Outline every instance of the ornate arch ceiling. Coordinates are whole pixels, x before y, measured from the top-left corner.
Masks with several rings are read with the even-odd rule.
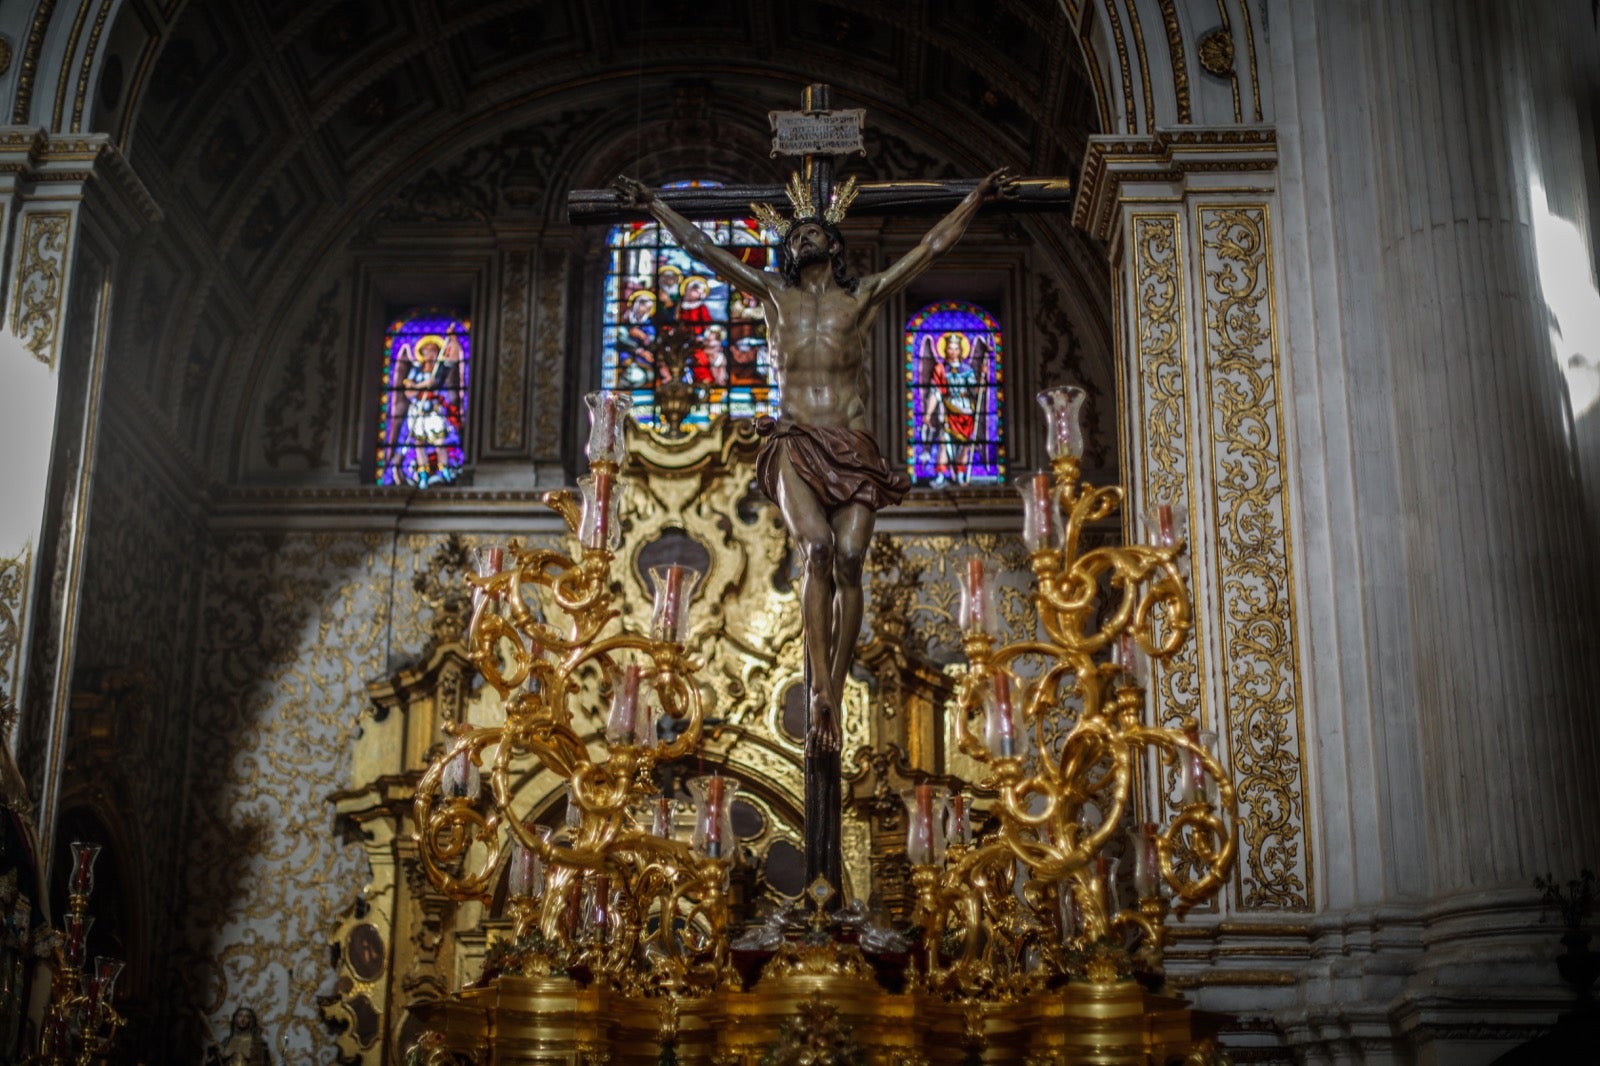
[[[115,109],[99,108],[94,122],[116,135],[168,215],[157,255],[181,274],[140,376],[148,383],[184,381],[173,421],[193,428],[190,443],[209,453],[235,419],[259,352],[275,342],[267,323],[295,298],[307,272],[428,170],[499,136],[525,136],[539,163],[538,212],[558,223],[566,186],[597,182],[646,153],[659,165],[731,169],[760,157],[768,108],[794,105],[802,84],[826,80],[841,103],[866,107],[884,171],[908,173],[936,158],[965,177],[1005,163],[1025,173],[1076,174],[1097,112],[1069,17],[1060,7],[1019,0],[937,0],[931,3],[762,4],[723,0],[199,0],[157,14],[150,0],[128,0],[110,37],[118,69],[131,72]],[[1062,218],[1045,228],[1096,304],[1108,300],[1102,255]]]

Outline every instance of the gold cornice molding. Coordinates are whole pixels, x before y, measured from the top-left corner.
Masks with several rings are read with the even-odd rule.
[[[1188,127],[1158,130],[1153,136],[1139,137],[1098,135],[1091,137],[1081,170],[1072,223],[1099,239],[1108,241],[1113,234],[1122,185],[1131,182],[1177,185],[1189,174],[1262,173],[1277,169],[1276,128],[1269,126],[1233,126],[1208,128]]]
[[[95,178],[103,179],[99,186],[114,196],[112,218],[130,220],[130,230],[162,221],[163,213],[153,196],[108,135],[99,133],[54,135],[38,127],[0,127],[0,175],[12,175],[13,187],[29,199],[76,198]]]

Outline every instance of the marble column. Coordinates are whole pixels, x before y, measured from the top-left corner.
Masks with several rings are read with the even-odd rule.
[[[24,126],[0,128],[0,228],[9,257],[0,294],[0,358],[8,383],[0,395],[0,440],[5,446],[7,473],[6,513],[0,520],[0,695],[20,710],[11,742],[37,799],[40,838],[50,840],[64,749],[77,606],[84,562],[84,538],[105,361],[112,281],[118,256],[135,234],[159,217],[158,208],[104,134],[55,135]]]
[[[1594,551],[1568,385],[1553,341],[1560,323],[1550,266],[1551,220],[1586,235],[1592,182],[1566,139],[1584,111],[1582,84],[1594,84],[1595,40],[1589,13],[1538,5],[1374,2],[1270,5],[1288,249],[1286,303],[1301,423],[1300,482],[1312,538],[1328,545],[1314,577],[1313,645],[1325,647],[1314,688],[1321,718],[1329,696],[1346,702],[1317,801],[1341,859],[1327,873],[1336,910],[1317,929],[1321,975],[1296,1023],[1314,1061],[1484,1062],[1550,1020],[1563,1003],[1554,967],[1559,930],[1542,924],[1532,878],[1548,872],[1567,878],[1600,856],[1593,636],[1599,629]],[[1593,288],[1593,245],[1565,267]],[[1375,809],[1354,792],[1365,783],[1379,790]]]

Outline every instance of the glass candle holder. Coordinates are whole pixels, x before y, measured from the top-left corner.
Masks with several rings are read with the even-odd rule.
[[[1026,547],[1031,553],[1056,547],[1063,528],[1061,510],[1054,491],[1050,474],[1038,473],[1025,479],[1018,486],[1024,502],[1022,536]]]
[[[702,575],[699,571],[676,563],[652,568],[649,572],[654,591],[654,601],[651,622],[651,635],[653,640],[682,644],[688,634],[689,608],[695,586]]]
[[[545,888],[545,874],[542,860],[538,852],[523,845],[519,840],[512,839],[508,862],[508,894],[514,898],[531,898],[543,895]],[[547,844],[552,832],[548,826],[527,826],[530,830]]]
[[[984,743],[992,755],[1000,759],[1025,755],[1025,738],[1020,716],[1021,701],[1014,680],[1008,671],[997,670],[983,692],[984,718]]]
[[[570,781],[565,787],[565,802],[564,825],[570,830],[576,831],[581,826],[583,818],[583,811],[575,799]]]
[[[947,837],[950,844],[970,845],[972,841],[970,798],[964,793],[958,792],[949,796]]]
[[[461,751],[447,762],[442,777],[441,786],[445,796],[473,801],[477,799],[481,790],[481,772],[474,763],[469,752]]]
[[[1121,669],[1121,679],[1119,684],[1145,688],[1148,682],[1149,670],[1149,660],[1132,633],[1125,631],[1119,635],[1112,647],[1112,662]]]
[[[1108,920],[1113,918],[1121,911],[1117,883],[1117,873],[1121,859],[1100,855],[1095,858],[1096,877],[1101,887],[1105,904],[1105,915]]]
[[[1187,516],[1181,506],[1166,498],[1158,498],[1147,510],[1145,515],[1150,539],[1153,544],[1162,548],[1174,548],[1185,540]]]
[[[1129,830],[1129,839],[1130,852],[1133,858],[1133,882],[1136,894],[1140,900],[1158,898],[1163,884],[1157,846],[1157,826],[1153,823],[1146,823],[1141,826]]]
[[[582,885],[581,928],[585,938],[591,942],[604,939],[611,923],[610,876],[604,872],[592,870],[585,872]]]
[[[1185,805],[1201,802],[1216,802],[1218,795],[1215,781],[1207,771],[1201,757],[1196,751],[1186,748],[1182,751],[1181,770],[1179,777],[1179,801]],[[1188,738],[1214,760],[1217,756],[1217,734],[1213,731],[1190,728],[1185,731]]]
[[[650,831],[652,835],[662,839],[670,840],[674,838],[674,800],[667,796],[658,796],[652,803],[650,814]]]
[[[94,978],[92,995],[93,1001],[93,1008],[97,1013],[104,1008],[110,1006],[113,1002],[117,983],[124,968],[123,960],[106,957],[97,957],[95,961]]]
[[[70,846],[73,864],[69,882],[69,895],[88,896],[92,894],[94,886],[94,868],[101,849],[101,845],[85,842],[72,842]]]
[[[621,527],[620,512],[622,493],[617,477],[611,472],[603,470],[577,479],[582,496],[582,506],[578,533],[580,544],[584,549],[615,552],[621,544]]]
[[[611,701],[605,729],[605,736],[608,743],[614,745],[630,745],[635,743],[638,732],[637,720],[640,709],[640,690],[643,671],[639,665],[631,663],[626,665],[621,675],[614,683]]]
[[[94,923],[93,916],[73,914],[69,916],[65,924],[65,940],[63,946],[63,959],[68,966],[75,968],[80,967],[84,961],[87,938]]]
[[[738,787],[738,781],[719,774],[690,779],[688,787],[695,800],[696,815],[691,845],[694,849],[709,858],[723,858],[731,855],[735,841],[732,825],[732,807]]]
[[[625,419],[633,402],[631,394],[625,391],[607,390],[588,393],[585,397],[590,419],[590,435],[585,454],[591,463],[604,461],[621,465],[625,457]]]
[[[1057,885],[1057,912],[1062,940],[1067,942],[1077,935],[1079,920],[1079,911],[1071,878],[1062,878]]]
[[[998,631],[998,616],[994,569],[982,555],[975,555],[968,558],[966,566],[960,571],[960,600],[958,608],[958,623],[964,635],[983,635],[994,638]]]
[[[502,571],[504,564],[505,548],[497,544],[489,544],[474,549],[472,554],[474,574],[481,578],[488,578],[497,575]],[[486,594],[482,588],[473,587],[472,598],[474,610],[481,606]]]
[[[946,854],[945,822],[947,810],[948,792],[941,786],[924,783],[902,791],[902,798],[907,808],[907,858],[912,865],[938,865],[944,862]]]
[[[1046,450],[1052,460],[1064,457],[1081,459],[1085,444],[1082,426],[1082,408],[1087,397],[1086,391],[1076,386],[1062,385],[1038,393],[1038,400],[1046,416]]]

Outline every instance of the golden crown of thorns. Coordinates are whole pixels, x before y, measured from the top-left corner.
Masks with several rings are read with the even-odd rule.
[[[751,210],[762,226],[780,239],[785,238],[792,227],[796,224],[820,219],[830,225],[838,225],[844,218],[849,207],[858,194],[857,180],[854,175],[832,191],[826,210],[819,214],[809,184],[797,173],[792,173],[785,191],[793,207],[792,217],[786,220],[772,205],[765,203],[751,203]]]

